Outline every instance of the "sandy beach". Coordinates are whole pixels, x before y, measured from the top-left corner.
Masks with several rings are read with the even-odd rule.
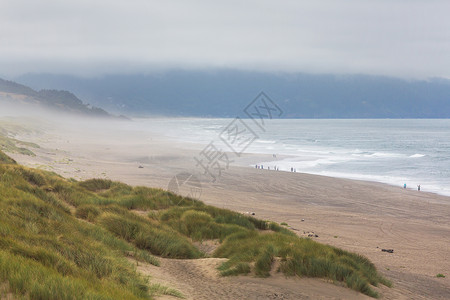
[[[107,178],[133,185],[167,188],[169,182],[177,173],[186,172],[195,174],[202,183],[200,200],[208,204],[243,212],[254,212],[256,217],[285,223],[302,237],[312,233],[314,240],[358,253],[367,257],[374,263],[380,272],[393,282],[393,288],[382,287],[378,290],[384,299],[450,299],[450,197],[396,187],[378,183],[334,178],[307,174],[261,170],[245,166],[259,161],[270,160],[269,156],[248,154],[238,159],[213,184],[208,176],[204,176],[193,159],[202,146],[176,142],[143,131],[121,130],[118,124],[107,129],[92,130],[86,125],[55,128],[45,127],[38,133],[21,133],[15,138],[36,143],[42,148],[34,149],[35,157],[16,154],[10,155],[22,165],[53,171],[67,178],[83,179],[94,178]],[[218,259],[207,259],[196,261],[177,261],[163,260],[161,268],[142,265],[137,269],[184,292],[188,299],[235,299],[239,297],[251,299],[366,299],[367,297],[345,288],[316,279],[285,278],[278,274],[266,279],[254,278],[250,276],[234,278],[219,278],[214,270]],[[186,264],[194,265],[198,272],[186,273]],[[445,274],[447,278],[436,278],[437,273]],[[383,252],[382,249],[393,249],[394,253]]]

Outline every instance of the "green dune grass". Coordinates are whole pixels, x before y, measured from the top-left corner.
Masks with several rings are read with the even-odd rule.
[[[221,244],[212,256],[230,259],[220,266],[220,273],[225,276],[252,273],[257,276],[266,277],[272,272],[280,271],[287,275],[327,278],[373,297],[378,296],[371,287],[380,284],[391,285],[388,281],[378,274],[374,265],[364,257],[306,239],[297,237],[293,232],[275,223],[261,220],[231,211],[206,205],[201,202],[183,198],[160,189],[132,187],[122,183],[99,179],[93,179],[81,182],[65,179],[51,172],[26,168],[16,164],[0,151],[0,284],[19,298],[42,299],[149,299],[163,293],[180,296],[183,291],[178,291],[152,283],[138,273],[127,257],[159,266],[158,256],[177,259],[194,259],[207,256],[194,246],[193,242],[217,238]],[[148,216],[137,215],[133,209],[149,211]],[[279,270],[273,270],[274,260],[279,260]]]
[[[0,164],[15,164],[16,162],[11,158],[5,154],[1,151],[0,152]]]
[[[26,142],[21,141],[11,138],[5,136],[0,133],[0,150],[1,150],[13,153],[17,153],[31,156],[35,156],[34,152],[33,152],[27,148],[40,148],[37,144]]]

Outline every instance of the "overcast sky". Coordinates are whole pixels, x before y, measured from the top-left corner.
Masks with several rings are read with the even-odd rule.
[[[450,0],[424,0],[384,1],[379,0],[305,1],[268,1],[264,0],[246,1],[173,1],[129,0],[125,1],[97,0],[0,0],[0,75],[13,76],[28,72],[47,72],[86,75],[127,72],[149,72],[160,69],[173,68],[201,69],[208,68],[235,68],[247,70],[327,73],[356,73],[375,74],[414,78],[441,77],[450,78]]]

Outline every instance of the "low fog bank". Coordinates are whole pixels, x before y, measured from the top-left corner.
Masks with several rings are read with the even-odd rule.
[[[148,161],[150,156],[168,155],[173,149],[176,142],[170,141],[165,137],[164,128],[149,119],[145,121],[120,118],[111,118],[87,116],[62,112],[44,108],[38,105],[16,105],[4,102],[0,100],[0,136],[11,138],[21,141],[34,143],[50,151],[57,150],[90,156],[94,159],[104,159],[108,157],[113,161]]]
[[[127,120],[108,118],[96,118],[51,111],[38,106],[12,106],[2,103],[0,107],[0,136],[4,136],[19,142],[16,148],[29,147],[21,142],[37,144],[37,148],[29,148],[35,155],[28,155],[15,151],[5,151],[19,163],[26,166],[55,172],[63,177],[84,180],[92,178],[105,178],[125,182],[134,185],[144,185],[163,188],[167,189],[170,181],[175,175],[181,172],[196,173],[200,179],[202,174],[194,159],[205,146],[198,141],[198,136],[192,136],[195,132],[187,119],[187,124],[180,126],[180,122],[173,122],[166,118],[151,118]],[[181,128],[185,136],[180,137]]]
[[[77,180],[84,180],[92,178],[102,178],[125,182],[134,185],[144,185],[154,187],[167,188],[172,177],[180,172],[188,172],[195,168],[194,155],[199,152],[191,146],[179,141],[167,138],[161,124],[150,119],[143,120],[122,120],[118,119],[85,117],[63,113],[57,113],[36,107],[26,108],[1,104],[0,109],[0,138],[14,144],[4,151],[22,165],[54,172],[66,178],[73,178]],[[28,152],[19,151],[25,147]]]
[[[77,129],[86,133],[96,129],[101,130],[110,130],[114,128],[123,126],[124,124],[131,123],[131,120],[124,117],[108,117],[102,116],[84,115],[80,113],[72,113],[44,107],[42,105],[30,103],[22,104],[12,103],[1,98],[0,99],[0,120],[4,122],[7,121],[22,125],[37,126],[33,129],[47,129],[60,130]]]

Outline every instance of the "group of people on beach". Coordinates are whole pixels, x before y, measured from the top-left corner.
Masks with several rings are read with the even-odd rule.
[[[257,165],[256,163],[255,168],[258,169],[264,169],[264,166],[262,165]],[[272,170],[279,171],[279,167],[275,166],[272,169]],[[290,170],[292,172],[296,172],[296,168],[291,167]],[[417,185],[417,190],[420,191],[421,189],[421,185],[419,185],[421,184]],[[404,190],[405,189],[407,188],[407,184],[405,182],[403,185]],[[267,170],[271,170],[271,167],[269,166],[268,165]]]
[[[262,165],[257,165],[256,163],[255,168],[258,169],[264,169],[264,166]],[[272,170],[279,171],[279,167],[275,165],[275,166],[272,167]],[[292,167],[290,169],[291,172],[296,172],[296,169]],[[276,154],[272,154],[272,157],[275,158],[278,156]],[[267,170],[271,170],[271,167],[269,166],[268,165]]]
[[[255,168],[260,169],[264,169],[264,166],[262,165],[255,165]],[[274,166],[272,169],[272,170],[279,171],[279,167],[278,166]],[[296,172],[296,169],[292,167],[290,169],[291,172]],[[269,166],[268,165],[267,170],[271,170],[271,167]]]
[[[255,165],[255,168],[260,169],[264,169],[264,166],[262,165]],[[272,170],[279,171],[279,167],[275,166],[274,166]],[[267,170],[271,170],[270,165],[269,167],[268,165]]]

